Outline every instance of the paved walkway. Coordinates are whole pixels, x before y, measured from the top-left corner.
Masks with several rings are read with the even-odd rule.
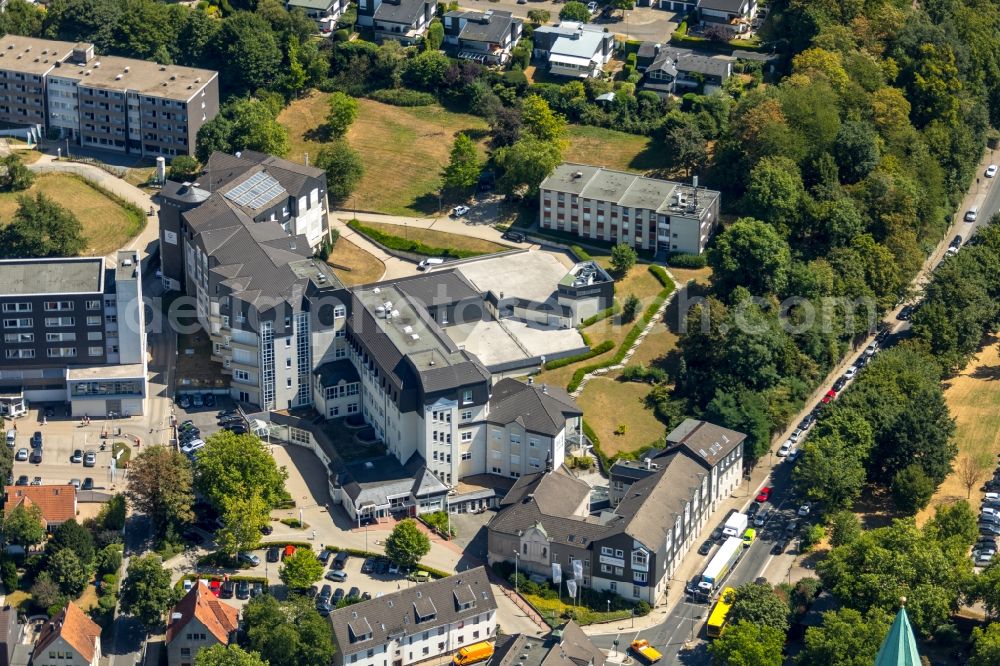
[[[151,196],[144,191],[92,164],[63,160],[56,160],[54,156],[45,154],[28,167],[35,173],[69,173],[77,175],[92,182],[139,207],[142,211],[147,212],[152,208],[155,213],[158,209]],[[146,216],[146,223],[142,231],[121,249],[138,250],[143,259],[147,254],[147,249],[159,237],[158,216]]]

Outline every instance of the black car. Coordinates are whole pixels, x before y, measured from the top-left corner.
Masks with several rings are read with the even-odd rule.
[[[280,559],[280,555],[281,551],[279,547],[276,546],[268,548],[266,555],[266,562],[278,562]]]
[[[833,385],[833,390],[838,392],[842,390],[846,385],[848,380],[844,377],[839,377]]]
[[[370,557],[364,560],[361,569],[361,573],[365,574],[369,574],[374,571],[375,563],[375,559]]]
[[[317,599],[330,600],[332,593],[332,586],[328,584],[324,584],[321,588],[317,595]]]
[[[761,508],[761,504],[755,501],[750,504],[746,511],[747,519],[751,520],[755,517]]]
[[[909,305],[903,307],[897,315],[897,319],[901,321],[908,321],[911,317],[914,310],[913,306]]]
[[[235,593],[235,585],[234,581],[228,580],[222,583],[220,591],[220,597],[228,599],[233,597]]]
[[[359,588],[355,586],[356,587],[351,587],[347,594],[347,598],[361,598],[361,592]]]
[[[724,539],[723,527],[716,527],[710,535],[709,540],[715,542],[719,542]]]
[[[216,403],[215,395],[208,393],[210,394],[205,394],[203,399],[205,407],[214,407]]]
[[[235,410],[223,410],[219,411],[216,415],[217,419],[222,419],[226,417],[232,416],[236,414]]]
[[[228,430],[233,433],[238,435],[240,434],[244,434],[248,432],[247,428],[241,424],[228,424],[224,426],[224,429]]]
[[[15,483],[16,486],[29,486],[29,477],[26,475],[20,475],[17,479]]]
[[[29,458],[29,462],[33,464],[41,464],[43,457],[42,448],[35,448],[31,453]]]
[[[374,573],[383,575],[388,573],[389,565],[389,561],[384,558],[378,558],[374,566]]]
[[[777,541],[772,548],[772,554],[777,555],[782,554],[788,546],[789,541],[786,539],[782,539]]]
[[[956,248],[961,246],[963,239],[960,234],[954,237],[949,246]]]
[[[269,524],[264,524],[259,528],[261,533],[264,535],[269,535],[273,533],[273,527]]]
[[[711,539],[707,540],[699,547],[698,552],[699,555],[708,555],[714,545],[715,541]]]
[[[43,443],[43,437],[41,431],[36,431],[33,435],[30,441],[30,446],[33,448],[41,448]]]
[[[526,240],[525,234],[515,231],[508,231],[503,234],[502,238],[513,242],[522,243]]]
[[[324,550],[319,554],[317,558],[324,566],[328,565],[333,553],[331,550],[324,548]]]
[[[94,490],[94,482],[93,478],[89,477],[84,477],[81,488],[83,490]]]
[[[250,584],[250,597],[255,598],[263,594],[265,590],[263,583],[259,582],[255,582]]]
[[[315,608],[318,614],[323,617],[326,617],[332,612],[333,608],[329,601],[322,599],[317,599],[315,606]]]
[[[368,600],[372,599],[372,596],[370,592],[365,591],[361,596],[362,601],[363,600]]]
[[[331,599],[331,604],[335,606],[341,602],[345,597],[345,592],[343,588],[337,588],[333,595]]]
[[[242,580],[237,583],[236,590],[236,599],[250,599],[250,582]]]

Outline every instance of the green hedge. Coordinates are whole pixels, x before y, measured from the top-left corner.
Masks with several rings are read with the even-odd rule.
[[[592,259],[591,255],[588,252],[578,245],[571,245],[570,249],[573,254],[577,256],[578,261],[588,261]]]
[[[602,368],[618,364],[623,360],[627,351],[632,345],[652,318],[659,307],[674,290],[673,282],[666,274],[665,270],[658,266],[650,266],[649,270],[661,283],[669,286],[661,291],[646,309],[642,317],[633,327],[626,336],[615,355],[603,362],[582,367],[575,371],[567,387],[567,391],[571,393],[578,388],[585,375]]]
[[[707,255],[703,253],[699,254],[673,253],[667,259],[668,265],[683,268],[697,269],[707,266]]]
[[[390,249],[428,256],[441,257],[466,258],[480,256],[486,253],[472,251],[433,247],[419,242],[406,239],[379,231],[363,224],[357,220],[350,220],[347,224],[351,229],[373,240]]]
[[[275,541],[262,541],[258,548],[265,549],[274,546],[283,547],[290,545],[294,546],[297,548],[303,548],[312,549],[313,545],[309,542],[296,541],[290,540],[279,540]]]
[[[585,319],[581,322],[578,328],[585,328],[591,326],[596,323],[612,316],[620,312],[621,308],[620,304],[616,300],[612,306],[601,311],[592,316]]]
[[[614,342],[610,340],[606,340],[591,349],[590,351],[576,355],[562,358],[546,362],[544,366],[544,370],[552,370],[575,363],[587,360],[596,356],[607,352],[614,348]]]
[[[392,88],[373,91],[369,96],[373,100],[387,104],[403,107],[410,107],[427,106],[436,103],[436,99],[434,95],[429,93],[402,88]]]

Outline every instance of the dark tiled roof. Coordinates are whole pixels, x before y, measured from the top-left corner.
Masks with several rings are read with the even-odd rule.
[[[642,58],[650,59],[655,57],[660,46],[658,43],[645,41],[647,42],[642,42],[637,50],[637,59],[644,59]]]
[[[466,22],[459,35],[463,40],[499,43],[503,42],[506,37],[511,34],[512,26],[522,20],[514,18],[510,11],[494,10],[486,12],[463,10],[456,11],[448,12],[445,16],[466,18]]]
[[[668,453],[682,447],[696,459],[703,460],[706,467],[713,467],[727,455],[741,445],[747,435],[708,422],[691,419],[687,419],[667,435],[666,439],[667,445],[665,449]]]
[[[228,644],[230,636],[238,627],[239,609],[218,600],[203,582],[199,582],[175,605],[170,614],[171,619],[167,628],[165,640],[168,645],[178,635],[192,618],[196,618],[219,643]]]
[[[489,422],[504,425],[515,421],[522,424],[526,430],[553,437],[563,430],[567,419],[582,416],[582,411],[571,397],[562,389],[554,386],[532,385],[507,377],[494,385],[490,405]]]
[[[21,631],[20,627],[17,622],[17,609],[10,606],[4,606],[0,611],[0,666],[11,666],[11,658],[13,654],[15,645],[19,642]]]
[[[424,496],[447,493],[448,488],[437,479],[426,467],[424,459],[418,454],[413,454],[404,466],[399,463],[395,456],[387,455],[375,460],[365,461],[349,464],[342,470],[341,481],[344,490],[357,507],[368,505],[384,505],[388,503],[388,496],[409,493],[415,496]]]
[[[412,301],[425,307],[439,306],[469,300],[478,300],[482,298],[481,294],[458,270],[435,271],[427,275],[396,281],[392,283]]]
[[[350,383],[361,381],[356,369],[352,363],[346,359],[341,359],[322,364],[313,371],[314,375],[318,376],[320,382],[323,387],[333,386],[342,381]]]
[[[632,484],[614,512],[623,519],[612,523],[633,538],[655,549],[663,543],[674,521],[672,516],[683,513],[684,508],[707,472],[695,461],[684,455],[675,455],[669,460],[660,459],[661,468],[654,474]]]
[[[430,628],[467,619],[496,609],[496,603],[484,567],[478,567],[442,579],[421,584],[390,594],[332,611],[329,617],[338,651],[345,656],[349,654],[386,643],[389,636],[412,634]],[[474,607],[463,609],[459,604],[463,602],[474,602]],[[433,619],[423,615],[433,609]]]
[[[426,0],[383,0],[374,13],[374,19],[389,22],[405,24],[413,24],[425,10]]]
[[[523,503],[526,498],[530,496],[538,506],[540,512],[547,515],[564,516],[577,507],[590,493],[590,486],[575,477],[562,466],[550,473],[540,472],[523,476],[518,479],[501,501],[501,507]]]
[[[729,74],[734,58],[723,55],[707,55],[688,49],[664,47],[649,66],[647,71],[663,70],[674,75],[677,71],[692,72],[719,77],[725,79]]]
[[[608,529],[592,518],[570,517],[569,512],[575,509],[590,493],[589,486],[571,475],[562,467],[550,473],[537,473],[521,477],[501,501],[501,511],[489,522],[489,529],[512,534],[516,534],[536,525],[540,526],[552,541],[585,548],[594,540],[608,535]]]
[[[699,0],[698,5],[699,8],[732,13],[739,13],[744,4],[748,0]]]

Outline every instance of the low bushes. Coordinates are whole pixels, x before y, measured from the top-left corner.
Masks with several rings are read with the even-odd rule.
[[[309,527],[309,525],[294,518],[283,518],[279,520],[283,524],[293,529],[305,529]]]
[[[454,537],[456,533],[454,529],[450,527],[450,523],[448,515],[443,511],[418,515],[417,518],[427,526],[446,538]]]
[[[363,224],[357,220],[350,220],[347,224],[351,229],[365,236],[389,249],[421,255],[439,257],[464,258],[479,256],[484,253],[450,248],[441,248],[430,246],[420,242],[406,239],[379,231]]]
[[[649,271],[665,289],[672,291],[676,287],[673,281],[669,276],[663,267],[656,265],[650,265],[648,268]]]
[[[569,249],[577,257],[578,261],[588,261],[592,259],[591,255],[588,252],[578,245],[571,245]]]
[[[697,254],[673,253],[668,257],[667,264],[680,268],[696,269],[703,268],[707,265],[707,254]]]
[[[401,88],[386,89],[376,90],[369,94],[370,98],[376,101],[396,106],[407,107],[427,106],[436,103],[436,99],[433,94],[424,92]]]
[[[624,381],[639,382],[644,382],[654,384],[663,382],[668,379],[667,374],[662,368],[648,367],[641,364],[633,366],[629,366],[624,369],[619,378]]]
[[[275,540],[273,541],[265,541],[260,544],[258,548],[267,548],[275,546],[282,547],[289,545],[295,546],[297,548],[303,548],[312,549],[312,543],[308,542],[285,540]]]
[[[571,393],[577,389],[582,381],[584,376],[599,369],[621,363],[628,351],[659,308],[673,290],[672,286],[661,291],[646,309],[642,317],[628,333],[614,356],[604,362],[582,367],[575,371],[567,387],[567,391]],[[666,275],[662,268],[651,266],[650,270],[658,279],[665,280],[672,285],[672,281]],[[664,273],[662,277],[652,268],[658,268]]]
[[[591,349],[590,351],[576,355],[545,362],[544,370],[552,370],[589,359],[609,351],[615,347],[614,342],[610,340],[606,340]]]

